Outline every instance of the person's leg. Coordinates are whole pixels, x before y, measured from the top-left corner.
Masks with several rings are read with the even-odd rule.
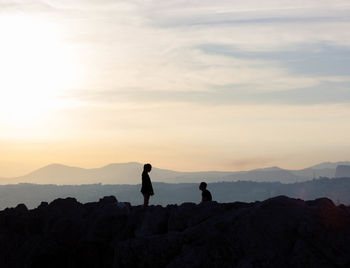
[[[150,195],[146,194],[143,194],[144,198],[144,207],[147,207],[149,203]]]

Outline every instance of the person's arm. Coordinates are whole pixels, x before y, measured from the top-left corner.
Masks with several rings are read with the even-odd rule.
[[[146,182],[146,175],[143,171],[142,176],[142,185],[144,186]]]
[[[147,175],[147,184],[148,186],[147,187],[149,188],[150,192],[151,195],[155,195],[154,194],[152,183],[150,178],[148,174]]]
[[[150,187],[151,189],[151,195],[154,195],[154,192],[152,183],[149,176]]]

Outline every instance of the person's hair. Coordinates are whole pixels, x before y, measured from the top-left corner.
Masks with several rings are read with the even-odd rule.
[[[144,165],[144,170],[148,170],[147,171],[151,170],[152,167],[151,164],[148,163]]]
[[[207,184],[206,182],[202,182],[201,181],[200,186],[203,186],[206,190]]]

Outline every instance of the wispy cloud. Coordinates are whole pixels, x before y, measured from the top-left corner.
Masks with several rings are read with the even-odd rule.
[[[37,12],[45,14],[47,8],[53,9],[60,24],[66,31],[66,39],[81,65],[86,78],[72,95],[84,99],[86,95],[103,96],[109,101],[115,99],[148,99],[171,101],[183,100],[207,103],[237,103],[250,101],[256,103],[287,101],[289,96],[293,96],[291,103],[298,103],[301,92],[307,93],[327,92],[326,88],[338,92],[337,97],[328,98],[329,102],[347,101],[347,83],[350,67],[349,51],[350,47],[350,36],[347,29],[350,28],[350,6],[347,1],[273,1],[264,1],[263,5],[258,1],[179,1],[167,2],[156,0],[146,2],[140,1],[74,1],[38,0],[30,3],[22,1],[1,1],[0,6],[9,8],[34,11],[37,7]],[[315,102],[319,101],[323,102],[321,98],[314,98]]]
[[[48,137],[53,133],[63,140],[70,139],[80,144],[84,138],[96,144],[101,140],[112,141],[116,144],[124,144],[123,151],[134,149],[135,154],[147,154],[150,148],[161,148],[153,154],[160,159],[168,153],[168,164],[172,161],[172,154],[176,154],[176,161],[185,165],[195,159],[204,159],[204,155],[211,155],[203,162],[208,163],[220,155],[225,163],[229,161],[235,165],[256,164],[265,164],[258,159],[281,159],[281,155],[292,153],[308,155],[309,161],[335,153],[334,148],[349,148],[348,137],[343,133],[349,133],[350,71],[350,5],[348,0],[296,0],[292,1],[228,0],[194,0],[190,1],[136,0],[58,0],[8,1],[0,0],[0,16],[16,15],[34,18],[44,25],[54,25],[59,34],[58,38],[75,65],[75,70],[81,78],[74,86],[65,88],[60,91],[63,102],[70,103],[56,113],[57,120],[46,120],[48,132],[30,129],[30,137],[39,137],[42,132]],[[24,131],[5,130],[0,117],[1,134],[8,137],[21,136]],[[330,128],[339,130],[335,134],[325,130]],[[113,155],[120,147],[116,146],[108,155]],[[312,151],[320,153],[312,158]],[[343,149],[342,157],[348,153]],[[0,39],[5,34],[0,31]]]

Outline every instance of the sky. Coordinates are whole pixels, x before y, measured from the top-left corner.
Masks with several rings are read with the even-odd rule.
[[[325,161],[350,161],[350,2],[346,0],[221,0],[166,1],[160,0],[62,0],[0,1],[0,177],[19,176],[47,164],[58,163],[83,167],[97,167],[116,162],[149,162],[158,167],[183,171],[214,170],[244,170],[273,166],[292,169],[302,168]]]

